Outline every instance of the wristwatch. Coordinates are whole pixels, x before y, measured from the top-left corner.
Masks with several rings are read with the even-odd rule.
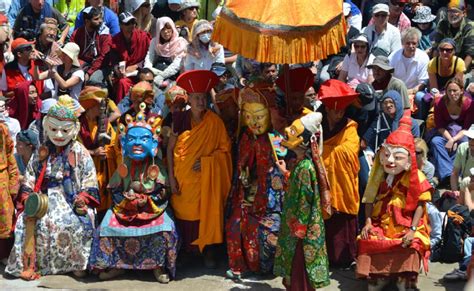
[[[417,230],[417,227],[415,226],[410,226],[410,230],[415,231]]]

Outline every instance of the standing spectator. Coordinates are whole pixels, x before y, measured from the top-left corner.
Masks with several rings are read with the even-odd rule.
[[[157,19],[165,16],[170,18],[175,22],[179,20],[180,18],[180,14],[178,11],[180,7],[182,0],[156,0],[151,12],[153,16]]]
[[[103,5],[103,0],[88,0],[89,5],[102,11],[102,14],[104,23],[99,31],[108,30],[113,37],[120,32],[119,20],[116,14],[112,10],[107,7]],[[78,15],[76,19],[74,29],[76,30],[84,25],[84,21],[82,11]]]
[[[450,38],[454,40],[455,44],[454,46],[456,55],[463,59],[467,69],[469,69],[474,55],[474,28],[473,30],[474,23],[469,20],[466,16],[466,12],[467,6],[465,6],[465,1],[451,0],[448,6],[448,12],[447,19],[444,19],[439,22],[436,30],[435,39],[435,43],[433,44],[433,48],[437,48],[441,43],[442,40],[446,38]],[[434,55],[437,55],[436,51]]]
[[[130,12],[120,13],[120,33],[114,36],[112,40],[113,45],[110,53],[111,59],[111,63],[115,65],[115,73],[117,78],[114,82],[114,87],[116,95],[115,102],[118,103],[128,94],[131,86],[133,85],[135,77],[138,73],[138,69],[143,67],[144,61],[149,48],[151,38],[148,33],[136,28],[137,24],[135,18]],[[117,66],[121,62],[125,62],[125,67]]]
[[[53,18],[57,21],[60,34],[60,38],[58,41],[60,45],[64,44],[70,28],[66,21],[59,11],[58,11],[49,4],[44,2],[44,0],[30,0],[30,2],[21,10],[16,19],[13,28],[16,37],[20,36],[32,40],[39,33],[40,25],[44,22],[45,18]]]
[[[430,146],[432,153],[432,161],[436,169],[436,174],[439,179],[441,186],[445,187],[449,185],[451,176],[453,172],[453,165],[458,145],[467,139],[464,135],[465,130],[467,130],[474,121],[474,107],[472,104],[472,99],[464,95],[462,82],[457,79],[452,79],[448,81],[446,88],[446,94],[435,102],[434,113],[436,135],[431,139]]]
[[[5,95],[8,99],[7,105],[9,112],[9,116],[18,119],[22,129],[26,129],[31,122],[38,114],[41,101],[37,97],[35,101],[30,98],[30,85],[33,84],[37,90],[34,94],[39,95],[43,92],[43,81],[33,80],[33,76],[35,69],[35,65],[32,59],[33,43],[23,38],[16,38],[12,43],[11,47],[14,55],[14,60],[5,66],[5,71],[7,86],[7,91]]]
[[[344,57],[341,70],[338,79],[351,85],[351,87],[356,86],[361,83],[373,83],[373,78],[372,71],[366,67],[371,64],[375,57],[370,53],[370,49],[368,39],[365,34],[361,34],[350,40],[353,47],[354,51]]]
[[[192,41],[188,46],[186,55],[184,61],[184,71],[195,70],[209,70],[213,63],[224,63],[224,50],[221,45],[212,41],[211,36],[213,29],[212,25],[206,20],[200,20],[196,22],[193,30]]]
[[[388,58],[384,56],[377,56],[374,60],[372,64],[367,67],[373,70],[374,81],[372,84],[375,90],[382,90],[384,95],[388,90],[394,90],[398,92],[402,97],[403,103],[403,109],[410,109],[410,103],[408,95],[408,91],[404,83],[399,79],[392,76],[394,69],[390,64],[390,62]]]
[[[401,40],[400,33],[398,29],[388,22],[389,13],[389,9],[388,5],[384,4],[378,4],[373,7],[372,15],[374,19],[374,23],[369,25],[362,30],[367,35],[371,51],[375,56],[382,55],[388,56],[393,52],[399,50],[401,47]]]
[[[356,256],[357,216],[359,209],[358,174],[360,166],[358,157],[360,140],[357,131],[357,123],[345,117],[346,107],[359,95],[346,84],[337,80],[329,80],[321,85],[318,96],[323,104],[323,152],[322,157],[327,173],[329,184],[331,188],[331,204],[333,211],[331,218],[325,221],[327,253],[331,265],[341,267],[349,267],[353,262]]]
[[[104,64],[106,56],[110,50],[112,39],[109,33],[101,32],[100,28],[103,23],[103,19],[102,10],[89,5],[87,8],[83,9],[81,13],[85,22],[85,25],[75,30],[71,37],[71,41],[77,44],[80,48],[79,60],[82,64],[81,67],[85,74],[84,80],[96,84],[103,84],[105,80],[104,79],[109,71],[105,63]]]
[[[173,21],[168,17],[162,17],[157,20],[155,37],[151,41],[145,61],[144,67],[149,68],[154,72],[156,85],[160,87],[163,85],[163,81],[170,79],[174,79],[179,72],[183,56],[185,55],[185,51],[188,43],[184,38],[180,37]]]
[[[435,21],[436,17],[435,15],[431,14],[431,10],[429,6],[420,6],[416,11],[415,17],[411,21],[415,23],[422,34],[421,38],[419,42],[419,48],[424,51],[430,56],[432,52],[432,43],[434,42],[436,25]]]

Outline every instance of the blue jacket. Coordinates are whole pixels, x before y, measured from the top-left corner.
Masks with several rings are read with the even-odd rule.
[[[103,17],[105,26],[107,26],[109,30],[111,35],[113,36],[120,32],[119,20],[118,17],[112,10],[107,7],[103,6]],[[84,26],[84,22],[82,10],[76,18],[74,30],[76,30],[80,27]]]
[[[29,2],[29,0],[12,0],[11,5],[9,9],[7,14],[10,26],[13,28],[13,26],[18,15],[21,9],[26,6]],[[49,4],[52,8],[53,4],[53,0],[46,0],[45,2]]]
[[[386,114],[381,110],[378,117],[374,120],[367,130],[363,136],[363,138],[366,142],[369,149],[375,152],[377,151],[379,146],[383,143],[391,132],[395,130],[399,127],[399,122],[402,117],[404,112],[402,98],[398,92],[394,90],[388,90],[384,95],[380,101],[380,103],[389,98],[393,100],[395,105],[396,111],[394,119],[390,118],[390,116]],[[412,133],[414,137],[420,137],[420,132],[418,123],[412,118]]]

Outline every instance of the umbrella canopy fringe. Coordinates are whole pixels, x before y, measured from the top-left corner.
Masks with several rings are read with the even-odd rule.
[[[318,31],[286,31],[279,34],[265,34],[261,31],[253,29],[249,29],[247,25],[240,24],[231,18],[223,14],[219,14],[213,34],[213,40],[219,43],[232,52],[240,54],[244,57],[254,59],[260,62],[268,62],[280,64],[289,64],[304,63],[324,59],[333,54],[337,54],[346,43],[345,37],[346,31],[346,25],[344,17],[335,20],[332,26]]]

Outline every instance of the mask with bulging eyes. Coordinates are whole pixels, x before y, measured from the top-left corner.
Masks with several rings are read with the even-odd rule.
[[[121,138],[121,143],[123,150],[123,154],[133,160],[141,161],[148,157],[153,157],[157,154],[158,142],[153,136],[152,132],[148,129],[140,126],[130,128],[127,132],[126,135]]]
[[[286,139],[281,142],[281,144],[291,150],[295,149],[297,147],[303,142],[303,138],[302,135],[305,129],[304,125],[303,124],[299,118],[292,123],[289,127],[285,128],[285,131]]]

